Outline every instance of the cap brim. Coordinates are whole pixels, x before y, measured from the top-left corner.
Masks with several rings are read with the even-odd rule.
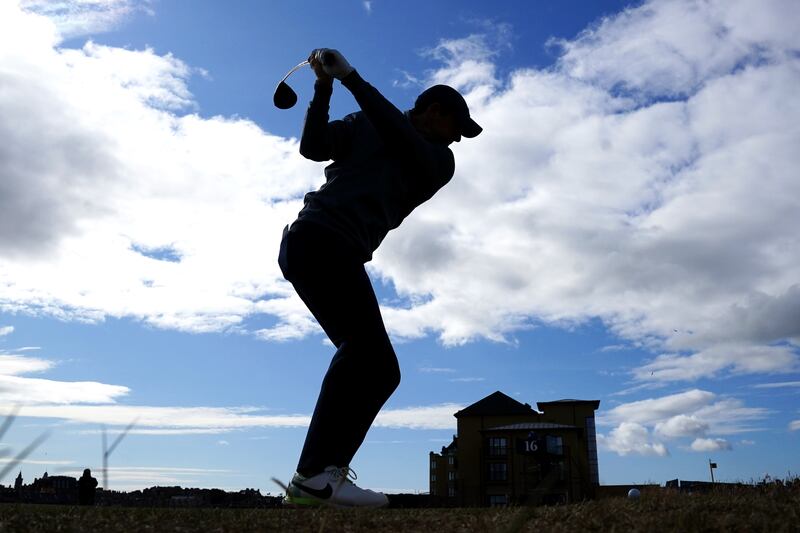
[[[462,126],[461,135],[467,138],[473,138],[480,134],[484,129],[476,123],[472,118],[467,117],[465,121]]]

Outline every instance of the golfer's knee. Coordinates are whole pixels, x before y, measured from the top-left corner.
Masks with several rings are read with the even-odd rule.
[[[383,361],[384,368],[383,373],[385,388],[387,392],[388,396],[399,386],[401,379],[401,373],[398,360],[391,344],[387,342],[384,354]]]
[[[367,366],[375,381],[382,390],[388,395],[392,393],[399,385],[401,377],[400,369],[397,357],[391,344],[387,336],[382,338],[374,338],[368,341],[369,347],[365,346],[364,354],[367,358]]]

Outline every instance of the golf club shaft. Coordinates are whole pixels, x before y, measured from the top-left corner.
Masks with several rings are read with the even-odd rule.
[[[281,81],[282,82],[283,82],[293,73],[297,70],[309,64],[309,60],[305,60],[291,69],[284,77]]]

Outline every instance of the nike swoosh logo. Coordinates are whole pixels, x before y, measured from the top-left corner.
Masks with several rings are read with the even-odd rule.
[[[295,482],[294,485],[303,491],[311,495],[321,499],[328,499],[331,497],[333,490],[330,484],[326,484],[325,489],[316,489],[309,487],[305,486]]]

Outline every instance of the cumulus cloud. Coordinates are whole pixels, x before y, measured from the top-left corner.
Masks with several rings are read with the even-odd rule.
[[[601,20],[572,41],[553,41],[564,49],[559,66],[573,76],[588,80],[607,88],[620,88],[650,96],[687,96],[711,79],[718,78],[749,65],[782,60],[798,46],[797,35],[788,21],[800,16],[800,7],[791,0],[770,1],[755,8],[753,4],[745,1],[727,2],[723,1],[699,2],[688,0],[656,0]]]
[[[4,327],[0,327],[0,337],[6,336],[11,334],[14,330],[14,326],[2,326]]]
[[[189,112],[194,103],[185,83],[193,70],[177,58],[158,55],[152,50],[127,50],[88,43],[80,49],[58,48],[60,33],[48,18],[19,10],[12,2],[0,5],[0,56],[3,64],[0,100],[0,283],[0,310],[51,314],[65,319],[100,320],[107,316],[134,317],[162,327],[194,331],[216,331],[237,325],[250,313],[269,312],[308,333],[309,316],[295,318],[302,304],[282,280],[275,259],[281,228],[300,208],[299,196],[320,180],[317,166],[298,156],[296,140],[273,136],[246,119],[202,118]],[[260,304],[278,298],[262,312]]]
[[[800,430],[800,420],[794,420],[789,423],[789,430],[791,431],[795,431]]]
[[[494,51],[476,36],[440,43],[435,56],[445,64],[430,80],[450,82],[465,90],[474,115],[485,128],[481,136],[453,146],[458,166],[453,182],[389,236],[375,257],[374,268],[408,298],[427,297],[411,307],[387,309],[387,320],[395,334],[416,337],[437,333],[445,344],[459,344],[478,337],[504,341],[516,331],[542,323],[570,325],[599,317],[622,338],[661,354],[633,374],[637,380],[662,382],[738,374],[789,372],[797,368],[800,327],[799,243],[794,227],[800,224],[797,179],[800,106],[793,94],[800,79],[799,41],[786,13],[798,10],[792,2],[703,2],[669,0],[648,2],[601,21],[574,40],[560,43],[564,55],[548,70],[518,69],[502,80],[492,68]]]
[[[697,419],[697,416],[677,415],[662,422],[660,422],[655,425],[656,432],[667,437],[678,437],[699,435],[703,435],[708,431],[709,427],[708,423]]]
[[[708,438],[697,438],[692,443],[690,447],[693,451],[701,452],[724,451],[729,451],[733,449],[730,443],[724,439],[718,438],[714,439]]]
[[[721,344],[701,350],[690,355],[670,354],[663,354],[633,371],[636,378],[642,380],[672,381],[687,380],[695,380],[702,377],[713,377],[726,370],[733,374],[741,374],[789,372],[797,368],[796,346],[770,346],[762,345],[719,343]]]
[[[499,75],[496,58],[508,45],[508,27],[501,25],[463,38],[440,41],[426,53],[439,66],[426,74],[428,82],[450,83],[463,91],[484,133],[454,146],[458,168],[452,182],[387,238],[370,267],[373,274],[389,281],[409,306],[384,305],[385,322],[394,338],[436,335],[449,346],[480,338],[509,343],[515,332],[542,324],[572,325],[599,318],[624,341],[653,350],[654,359],[633,372],[637,380],[662,382],[739,374],[787,372],[797,368],[800,339],[800,263],[798,238],[800,183],[794,177],[800,162],[800,104],[793,95],[800,81],[799,42],[791,15],[799,9],[794,2],[655,0],[604,19],[573,40],[559,42],[561,59],[549,70],[521,68]],[[300,195],[321,183],[319,166],[299,158],[296,141],[271,135],[248,120],[197,116],[186,84],[194,69],[177,58],[147,50],[125,50],[88,43],[80,49],[61,49],[62,32],[40,5],[25,13],[13,2],[0,5],[0,54],[3,61],[0,129],[0,309],[95,321],[108,317],[132,317],[162,327],[196,331],[235,329],[251,314],[273,315],[276,324],[255,333],[269,341],[289,341],[320,331],[274,265],[281,227],[300,209]]]
[[[606,426],[615,426],[602,440],[607,449],[621,454],[630,453],[637,448],[633,445],[638,443],[639,453],[653,453],[655,443],[665,447],[670,442],[681,442],[686,438],[693,439],[689,449],[696,451],[709,451],[709,446],[715,446],[718,451],[730,445],[727,440],[709,435],[727,435],[757,431],[761,429],[753,424],[766,418],[770,413],[768,409],[746,406],[740,399],[721,397],[708,391],[693,389],[679,393],[621,404],[598,416],[598,424]]]
[[[598,435],[598,444],[602,447],[623,456],[630,454],[657,456],[663,457],[669,455],[669,453],[665,445],[651,440],[651,436],[647,428],[639,424],[632,422],[624,422],[612,430],[608,436],[601,434]]]

